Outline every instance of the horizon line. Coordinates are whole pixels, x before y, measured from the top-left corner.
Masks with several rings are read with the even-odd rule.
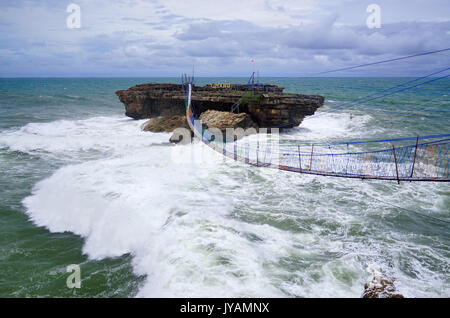
[[[139,78],[174,78],[178,79],[181,76],[0,76],[0,79],[59,79],[103,79],[112,78],[116,79]],[[420,77],[420,75],[411,75],[399,76],[397,75],[393,76],[389,75],[379,76],[372,76],[368,75],[362,76],[347,76],[342,76],[262,76],[259,78],[388,78],[409,78]],[[195,76],[195,78],[243,78],[248,79],[248,76],[236,75],[231,75],[229,76]]]

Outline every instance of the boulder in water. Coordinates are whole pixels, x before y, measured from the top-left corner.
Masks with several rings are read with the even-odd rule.
[[[200,119],[204,125],[208,128],[215,128],[220,130],[225,133],[226,128],[241,128],[245,129],[252,128],[258,129],[258,125],[254,122],[249,114],[243,113],[236,114],[234,113],[221,111],[211,110],[207,110],[201,114]]]
[[[159,117],[151,118],[150,120],[143,124],[142,128],[144,131],[157,132],[173,132],[177,128],[185,128],[190,129],[185,116],[177,115],[178,116],[166,117]]]
[[[243,113],[235,114],[230,112],[226,112],[211,110],[209,110],[201,114],[200,119],[203,125],[210,130],[217,129],[221,131],[224,137],[226,137],[226,128],[242,128],[247,134],[250,132],[257,133],[258,125],[252,120],[250,115]],[[151,118],[150,120],[143,124],[142,128],[144,131],[157,132],[174,132],[170,139],[171,143],[187,142],[193,135],[193,132],[191,131],[185,116],[177,115],[170,117],[159,117]],[[254,128],[252,131],[248,130],[248,128]]]

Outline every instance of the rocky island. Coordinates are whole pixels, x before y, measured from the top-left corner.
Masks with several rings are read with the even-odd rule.
[[[323,105],[325,97],[318,95],[288,94],[283,93],[284,89],[274,85],[263,85],[253,86],[234,84],[219,85],[215,84],[204,86],[193,86],[192,101],[196,113],[207,126],[221,129],[241,127],[245,129],[250,127],[259,128],[291,128],[299,125],[306,116],[313,115],[317,109]],[[140,84],[125,90],[115,91],[120,101],[125,105],[126,115],[135,119],[152,118],[144,126],[144,130],[156,132],[170,132],[179,127],[188,127],[185,117],[185,92],[182,85],[174,84]]]

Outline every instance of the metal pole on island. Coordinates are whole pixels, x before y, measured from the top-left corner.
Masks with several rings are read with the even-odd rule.
[[[252,57],[251,61],[252,65],[252,79],[251,77],[252,81],[251,83],[252,85],[252,95],[254,95],[255,81],[255,61]]]

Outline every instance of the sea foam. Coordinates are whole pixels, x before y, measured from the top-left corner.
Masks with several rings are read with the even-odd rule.
[[[381,269],[397,279],[401,294],[408,296],[430,296],[449,295],[448,288],[426,264],[429,257],[446,263],[443,252],[428,249],[423,253],[414,254],[417,248],[424,248],[412,238],[409,226],[415,227],[422,219],[403,217],[404,228],[400,229],[393,223],[403,212],[367,200],[367,195],[379,197],[385,196],[399,204],[411,192],[434,199],[440,198],[433,185],[404,185],[404,190],[395,192],[396,184],[299,175],[275,170],[251,167],[211,155],[205,163],[186,160],[195,152],[213,152],[199,142],[178,147],[168,144],[169,134],[143,133],[139,128],[142,122],[113,117],[99,117],[85,120],[30,124],[18,130],[3,132],[0,136],[0,145],[51,159],[67,160],[67,164],[52,175],[36,184],[31,195],[22,201],[31,221],[54,232],[72,232],[86,238],[83,250],[92,260],[129,254],[133,255],[133,266],[136,273],[146,275],[146,282],[138,292],[138,296],[151,297],[193,296],[200,297],[278,297],[282,296],[321,297],[359,297],[367,278],[366,267],[376,262]],[[328,124],[336,126],[334,137],[347,136],[354,127],[344,118],[324,118],[320,125],[308,120],[304,122],[310,136],[322,136]],[[420,274],[413,277],[400,261],[405,256],[418,260],[411,262],[412,270]],[[174,148],[181,160],[172,160]]]

